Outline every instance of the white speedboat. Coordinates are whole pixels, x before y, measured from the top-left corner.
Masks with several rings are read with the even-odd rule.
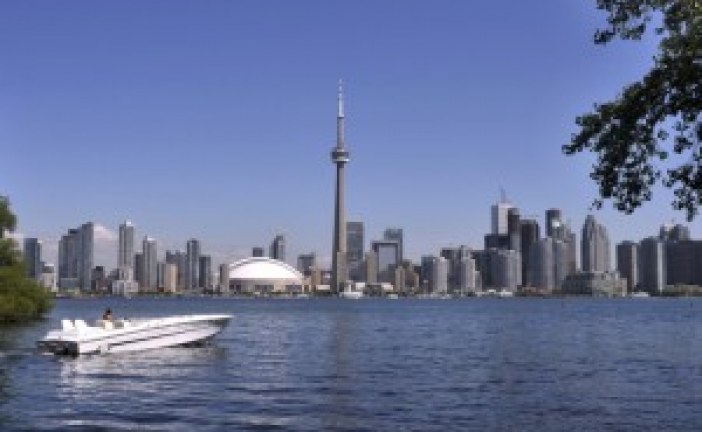
[[[99,320],[92,327],[83,320],[62,319],[62,329],[49,331],[37,344],[40,350],[56,354],[74,355],[94,353],[106,353],[134,351],[166,347],[196,344],[206,341],[218,334],[230,321],[232,315],[183,315],[148,319],[133,319]]]
[[[352,290],[347,290],[340,292],[339,295],[341,298],[350,299],[360,299],[364,297],[364,293],[362,291]]]

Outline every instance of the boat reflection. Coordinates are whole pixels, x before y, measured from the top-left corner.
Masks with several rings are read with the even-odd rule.
[[[115,394],[115,392],[129,391],[136,398],[140,392],[160,392],[182,387],[184,378],[190,380],[199,373],[212,373],[209,369],[226,361],[227,349],[214,345],[196,348],[174,347],[111,355],[101,355],[55,358],[61,364],[59,393],[67,393],[74,397],[89,397],[97,393],[104,394]]]

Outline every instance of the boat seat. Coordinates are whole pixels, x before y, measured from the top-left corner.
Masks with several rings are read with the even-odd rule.
[[[71,330],[75,329],[75,327],[72,321],[68,319],[62,319],[61,321],[62,329],[65,330]]]
[[[88,326],[85,321],[80,319],[77,319],[73,322],[75,323],[75,327],[79,332],[82,331],[86,330],[88,327]]]

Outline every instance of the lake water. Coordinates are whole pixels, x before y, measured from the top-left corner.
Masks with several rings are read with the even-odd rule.
[[[195,299],[130,299],[58,300],[49,318],[30,327],[0,328],[0,430],[346,430],[350,431],[435,430],[496,430],[581,431],[702,430],[702,299],[570,299],[360,300],[317,299],[299,300]],[[37,354],[34,342],[64,317],[91,319],[98,318],[108,305],[118,317],[159,316],[173,314],[226,312],[235,315],[228,328],[208,346],[200,348],[173,348],[136,353],[67,358]]]

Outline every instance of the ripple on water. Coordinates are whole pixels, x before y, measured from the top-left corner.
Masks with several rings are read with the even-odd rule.
[[[577,300],[442,301],[348,302],[330,300],[290,301],[242,301],[218,299],[168,300],[137,299],[111,302],[111,306],[132,317],[156,310],[161,314],[231,312],[235,318],[213,345],[199,349],[164,349],[132,354],[64,359],[36,355],[33,346],[36,335],[57,324],[61,316],[87,316],[102,308],[102,300],[58,301],[51,318],[37,327],[0,336],[0,430],[350,430],[531,430],[550,431],[573,430],[702,430],[702,369],[701,302],[673,301],[632,302]]]

